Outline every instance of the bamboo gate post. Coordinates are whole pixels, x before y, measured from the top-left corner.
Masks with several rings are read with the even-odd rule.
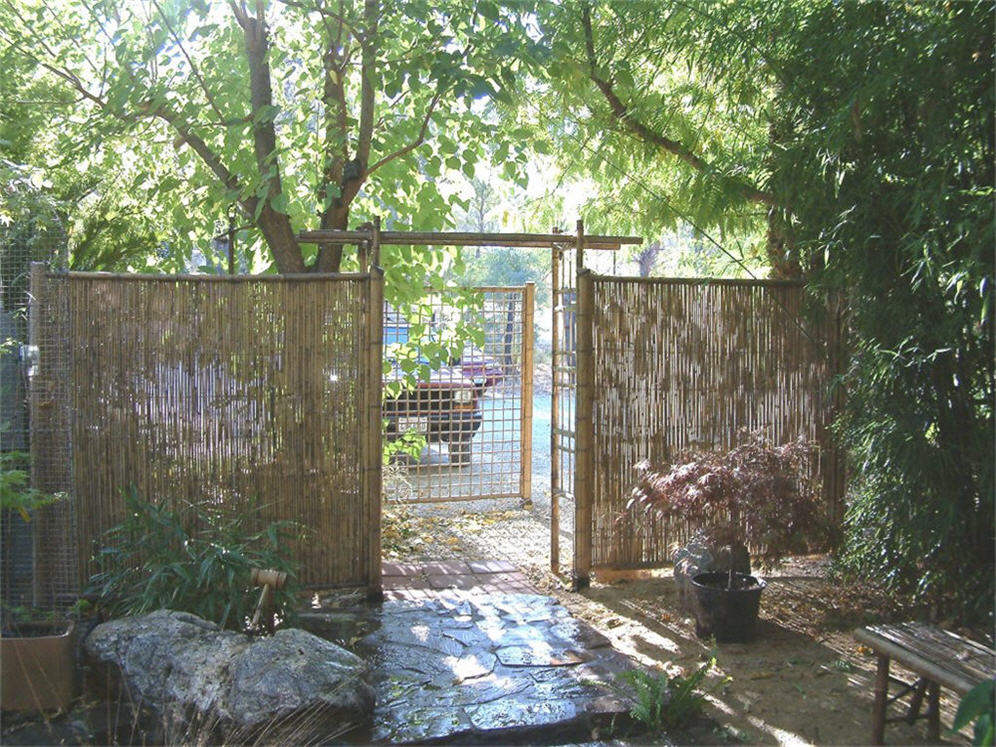
[[[534,308],[535,298],[535,283],[529,282],[524,285],[522,300],[522,350],[520,391],[522,407],[520,422],[520,493],[522,501],[531,501],[533,401]]]
[[[41,466],[43,456],[50,452],[53,445],[49,441],[51,434],[51,424],[46,417],[46,404],[50,407],[52,403],[46,403],[43,390],[45,381],[41,374],[41,353],[43,349],[43,312],[52,299],[47,297],[46,268],[42,262],[31,262],[29,284],[30,289],[28,322],[29,332],[28,336],[29,344],[34,347],[36,357],[33,363],[35,370],[29,381],[29,421],[31,462],[31,486],[44,490],[46,476]],[[42,546],[38,520],[32,530],[33,578],[32,598],[35,606],[43,606],[43,591],[47,586],[47,565],[44,561],[45,550]]]
[[[594,385],[593,335],[594,281],[592,273],[579,265],[577,295],[578,299],[576,344],[577,366],[577,398],[575,430],[576,434],[576,454],[574,491],[575,503],[575,541],[573,583],[575,590],[589,587],[592,561],[592,507],[594,495],[594,481],[593,444],[594,435],[593,412]],[[578,245],[582,245],[583,237],[579,226]]]
[[[559,530],[560,519],[559,492],[559,484],[561,464],[560,451],[558,447],[558,432],[560,424],[559,401],[559,391],[557,383],[561,329],[563,314],[559,307],[563,304],[560,273],[561,249],[555,245],[551,251],[552,346],[551,365],[551,421],[550,444],[551,466],[551,486],[550,567],[553,574],[559,574],[560,569]]]
[[[368,598],[375,601],[382,598],[382,540],[381,533],[382,511],[382,436],[381,431],[382,363],[384,290],[384,273],[380,265],[380,218],[375,217],[370,233],[370,260],[367,302],[369,306],[367,334],[368,348],[366,366],[365,468],[367,473],[366,488],[368,546],[367,579]]]

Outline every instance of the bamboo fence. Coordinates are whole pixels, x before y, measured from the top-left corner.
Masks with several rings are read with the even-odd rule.
[[[642,460],[664,465],[689,446],[730,448],[741,429],[764,429],[779,443],[802,435],[820,445],[814,467],[829,519],[839,521],[843,495],[842,463],[827,433],[835,404],[829,387],[840,339],[840,324],[827,314],[817,319],[806,311],[802,285],[775,281],[702,281],[597,277],[585,272],[580,278],[578,326],[578,461],[576,483],[578,525],[575,573],[583,582],[592,567],[644,567],[668,563],[673,546],[686,540],[695,527],[642,522],[636,527],[617,520],[624,510],[636,475],[633,467]]]
[[[65,297],[68,399],[72,409],[72,486],[77,512],[79,561],[82,579],[94,571],[91,557],[105,531],[125,516],[124,492],[133,487],[141,498],[176,509],[199,503],[258,518],[260,526],[275,520],[294,520],[310,532],[292,544],[301,582],[306,585],[369,585],[379,589],[379,415],[380,367],[379,352],[381,276],[235,277],[116,276],[75,273],[55,279],[62,288],[47,301]]]

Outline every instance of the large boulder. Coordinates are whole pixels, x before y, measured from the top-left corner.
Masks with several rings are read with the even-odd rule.
[[[128,697],[160,718],[168,731],[191,728],[216,730],[226,737],[247,741],[263,733],[275,738],[275,729],[307,729],[298,741],[337,734],[349,725],[367,724],[373,712],[374,693],[367,681],[367,666],[357,655],[302,630],[286,629],[265,638],[253,638],[223,629],[190,613],[162,610],[146,615],[118,619],[97,626],[85,641],[85,651],[92,667],[119,687]]]

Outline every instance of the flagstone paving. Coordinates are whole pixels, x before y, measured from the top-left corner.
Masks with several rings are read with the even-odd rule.
[[[340,625],[354,623],[352,630],[370,630],[354,646],[371,665],[377,700],[371,740],[379,743],[402,744],[443,742],[559,743],[590,740],[597,730],[628,711],[631,705],[617,689],[618,673],[634,668],[628,658],[613,649],[606,638],[575,618],[555,600],[535,592],[521,573],[504,562],[484,563],[442,563],[384,568],[385,601],[381,605],[359,606],[324,617],[319,612],[307,616],[306,625],[322,635],[322,619]]]

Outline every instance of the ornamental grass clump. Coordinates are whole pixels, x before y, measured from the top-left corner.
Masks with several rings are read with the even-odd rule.
[[[818,491],[810,472],[815,446],[801,438],[776,446],[760,430],[747,435],[743,442],[728,451],[689,451],[670,466],[656,467],[645,461],[637,466],[639,477],[627,505],[626,516],[631,522],[652,516],[671,524],[685,524],[694,530],[700,530],[706,542],[716,549],[749,547],[760,566],[767,568],[780,564],[787,555],[803,551],[820,530]]]

